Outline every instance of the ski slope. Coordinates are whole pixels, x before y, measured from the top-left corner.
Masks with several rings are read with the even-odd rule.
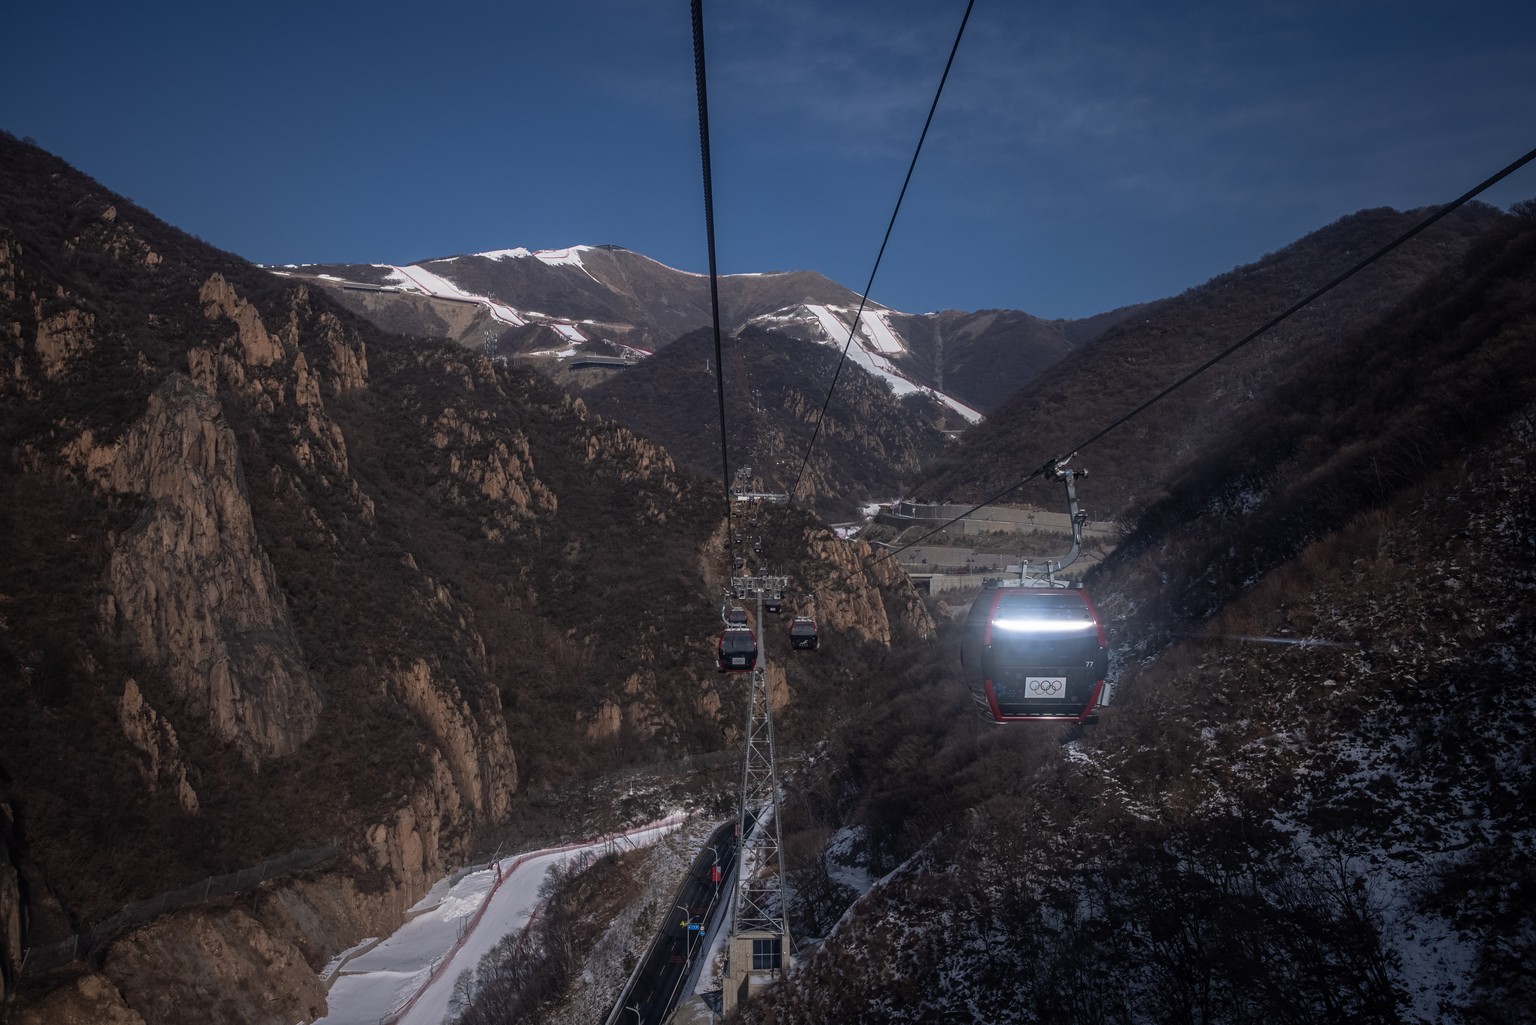
[[[390,278],[412,286],[432,297],[476,303],[485,307],[495,319],[512,326],[523,326],[528,322],[517,311],[503,303],[484,296],[466,292],[449,280],[417,265],[405,266],[381,265],[390,271]]]
[[[434,298],[474,303],[483,307],[499,322],[515,327],[526,326],[532,319],[544,322],[567,340],[580,344],[588,340],[575,324],[541,314],[521,311],[490,297],[466,291],[447,278],[419,265],[402,266],[381,264],[376,265],[388,271],[388,279],[414,289]],[[550,266],[572,266],[592,277],[581,261],[580,253],[589,247],[573,247],[569,249],[535,252],[531,253],[525,249],[499,250],[475,255],[492,259],[533,257]],[[454,257],[432,263],[449,263],[460,258]]]
[[[866,309],[860,318],[858,335],[847,349],[847,358],[887,383],[898,396],[915,393],[925,394],[941,402],[970,423],[977,423],[983,418],[980,412],[937,390],[916,384],[904,376],[890,361],[889,356],[904,353],[905,349],[890,327],[886,311]],[[848,311],[846,321],[842,312],[824,305],[808,304],[804,308],[818,323],[825,337],[824,342],[841,348],[848,340],[852,311]]]
[[[328,1014],[317,1022],[334,1025],[440,1025],[446,1015],[454,984],[461,972],[474,969],[481,958],[506,936],[526,928],[537,906],[539,890],[550,870],[588,852],[599,852],[617,843],[635,847],[650,845],[681,825],[684,816],[677,815],[613,837],[504,858],[498,864],[452,879],[442,880],[408,912],[408,919],[393,935],[374,945],[360,943],[357,954],[321,976],[334,974],[328,998]]]

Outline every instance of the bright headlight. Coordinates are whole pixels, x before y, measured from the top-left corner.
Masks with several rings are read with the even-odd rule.
[[[1016,617],[994,619],[993,628],[1012,632],[1031,633],[1073,633],[1094,629],[1095,623],[1089,619],[1050,619]]]

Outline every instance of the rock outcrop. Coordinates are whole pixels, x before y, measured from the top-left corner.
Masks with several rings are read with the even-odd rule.
[[[37,312],[37,327],[34,344],[45,376],[52,379],[62,376],[76,359],[89,352],[93,348],[92,337],[96,319],[84,310],[70,309],[51,315],[45,315],[40,306]]]
[[[189,813],[198,811],[198,796],[188,780],[188,765],[182,753],[175,729],[170,722],[145,701],[135,681],[130,678],[125,683],[120,709],[120,723],[129,742],[145,756],[146,762],[141,768],[146,783],[152,790],[169,789],[175,796],[178,804]]]
[[[889,647],[893,639],[893,624],[899,624],[917,638],[926,639],[935,635],[936,626],[926,606],[896,562],[891,559],[877,561],[874,550],[865,542],[845,542],[825,530],[816,530],[808,537],[807,542],[819,568],[830,571],[814,582],[836,598],[817,605],[817,621],[835,629],[849,630],[866,641]]]
[[[420,659],[399,673],[399,687],[403,701],[428,727],[436,741],[444,763],[452,773],[452,783],[442,796],[464,801],[466,810],[494,821],[505,817],[518,784],[518,772],[504,717],[494,691],[490,695],[493,701],[480,722],[452,681],[437,679],[426,661]]]
[[[251,1025],[287,1025],[314,1020],[327,1012],[326,991],[295,945],[275,936],[245,909],[233,908],[220,911],[201,910],[166,917],[111,944],[102,968],[125,1002],[145,1020],[165,1025],[202,1025],[215,1021],[247,1023]]]
[[[17,1008],[12,1018],[13,1025],[146,1025],[144,1017],[125,1003],[121,995],[110,980],[99,974],[91,973],[51,992],[35,1003]]]
[[[459,506],[475,505],[483,497],[492,503],[494,524],[486,527],[487,539],[497,540],[509,532],[516,532],[528,519],[557,511],[556,498],[536,476],[527,438],[519,432],[507,437],[496,432],[488,414],[477,422],[451,406],[442,410],[429,430],[432,445],[444,453],[447,471],[433,488],[437,494]]]
[[[147,662],[163,670],[175,693],[252,762],[291,752],[314,732],[323,700],[293,631],[285,598],[256,533],[235,438],[216,400],[180,374],[171,376],[151,397],[145,414],[114,446],[96,447],[88,431],[70,449],[75,460],[104,490],[142,500],[141,516],[113,545],[101,609],[103,626],[110,636],[131,643]]]

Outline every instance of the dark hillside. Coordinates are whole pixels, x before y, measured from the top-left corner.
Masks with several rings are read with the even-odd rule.
[[[4,633],[6,706],[0,754],[31,856],[70,915],[86,921],[137,896],[294,847],[323,843],[388,814],[450,742],[483,749],[458,786],[486,790],[481,806],[452,824],[461,847],[473,829],[503,817],[520,780],[560,780],[628,755],[670,754],[685,744],[718,745],[728,727],[683,693],[712,683],[706,660],[716,612],[696,555],[717,524],[720,498],[676,473],[669,458],[527,371],[501,369],[443,343],[389,337],[335,311],[322,297],[189,239],[35,149],[4,139],[0,277],[11,346],[4,385]],[[610,665],[622,655],[651,682],[628,698],[634,731],[595,738],[587,733],[618,686]],[[122,726],[125,679],[177,750],[139,751]],[[204,646],[233,666],[228,695],[202,686]],[[194,458],[203,439],[216,439],[206,479],[184,480],[178,450]],[[147,787],[137,763],[175,763],[179,792]],[[637,606],[617,632],[592,610],[594,594]],[[295,689],[286,698],[270,689],[271,659],[290,660]],[[666,629],[681,642],[639,652],[634,637]],[[601,553],[610,542],[648,555],[613,566]],[[77,751],[68,772],[42,771],[61,751]],[[246,792],[255,771],[265,780],[255,801]]]
[[[1144,312],[1148,307],[1139,305],[1076,321],[1040,319],[1016,310],[947,311],[919,316],[898,315],[891,319],[911,349],[903,365],[919,380],[932,380],[935,387],[990,415],[1018,390],[1056,362],[1116,324]]]
[[[1004,404],[914,490],[924,498],[978,499],[994,493],[1126,412],[1421,219],[1424,212],[1380,209],[1353,214],[1275,253],[1140,312],[1042,373]],[[1179,466],[1231,430],[1233,421],[1249,403],[1262,403],[1316,347],[1337,345],[1343,336],[1368,324],[1438,270],[1455,265],[1474,238],[1498,222],[1499,212],[1479,205],[1459,211],[1258,340],[1129,425],[1099,441],[1083,460],[1103,480],[1097,505],[1106,518],[1121,518],[1129,505],[1156,497]]]
[[[947,630],[929,663],[892,676],[893,696],[840,733],[793,793],[798,836],[839,840],[829,848],[891,878],[848,913],[777,998],[750,1013],[771,1022],[984,1020],[990,1022],[1527,1022],[1536,884],[1536,689],[1536,474],[1531,473],[1536,412],[1536,212],[1526,207],[1471,243],[1462,264],[1434,277],[1386,318],[1300,361],[1292,378],[1200,450],[1088,583],[1112,630],[1115,699],[1097,728],[983,726],[967,707]],[[828,931],[853,896],[804,868],[800,888],[833,904],[800,907],[805,936]]]
[[[316,968],[363,936],[387,934],[433,881],[480,849],[610,825],[608,806],[574,784],[613,768],[723,749],[742,726],[740,686],[713,671],[725,553],[721,488],[677,469],[670,455],[525,368],[504,366],[442,340],[388,335],[338,307],[320,290],[258,269],[181,233],[34,147],[0,136],[0,709],[0,996],[35,996],[85,973],[113,1011],[170,1023],[221,1020],[288,1023],[313,1015]],[[826,634],[873,661],[895,639],[927,630],[926,614],[897,572],[862,570],[870,555],[833,540],[804,514],[784,509],[771,540],[774,560],[807,592],[835,571],[855,584],[852,604],[825,617]],[[326,851],[322,867],[235,901],[216,900],[87,942],[73,967],[74,939],[128,905],[298,851]],[[845,685],[849,667],[833,659],[802,662],[779,693],[814,710]],[[529,794],[572,796],[557,818]]]
[[[847,518],[863,503],[893,497],[922,463],[941,453],[947,443],[938,428],[944,409],[923,396],[898,399],[885,384],[850,362],[844,365],[798,497],[813,501],[818,512],[832,520]],[[750,465],[764,490],[787,492],[794,482],[837,367],[837,350],[749,326],[725,340],[728,443],[738,462]],[[687,336],[669,348],[584,393],[594,409],[659,442],[691,468],[718,478],[721,472],[713,335],[706,329]]]

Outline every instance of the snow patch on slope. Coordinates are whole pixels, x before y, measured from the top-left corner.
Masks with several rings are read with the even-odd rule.
[[[549,266],[576,267],[595,281],[597,280],[584,265],[581,254],[595,248],[591,246],[580,245],[565,248],[533,251],[520,247],[483,252],[474,255],[484,258],[498,261],[512,259],[533,258]]]
[[[575,246],[562,249],[543,250],[533,253],[533,257],[550,266],[572,266],[579,267],[585,270],[581,257],[582,253],[589,250],[590,246]]]
[[[388,270],[387,279],[435,298],[481,305],[499,322],[515,327],[525,326],[532,321],[544,322],[565,340],[580,345],[590,339],[573,323],[531,311],[520,311],[494,298],[465,290],[451,280],[420,265],[374,265]],[[498,250],[475,255],[497,260],[532,256],[552,266],[576,266],[591,277],[580,261],[580,253],[592,247],[581,246],[563,250],[554,250],[531,253],[525,249]],[[448,264],[459,258],[430,261],[435,264]],[[574,351],[566,350],[560,356],[574,355]]]
[[[390,280],[399,281],[435,298],[474,303],[484,306],[494,319],[512,326],[523,326],[528,322],[519,312],[506,304],[488,297],[465,291],[448,279],[417,265],[404,266],[382,265],[388,267]],[[452,261],[433,261],[440,264]]]
[[[903,355],[907,351],[889,322],[890,311],[866,308],[859,320],[859,329],[852,344],[847,349],[847,357],[887,384],[898,397],[920,392],[942,403],[973,425],[983,419],[980,412],[935,389],[914,383],[892,364],[890,357]],[[820,342],[841,348],[847,341],[854,308],[808,304],[782,315],[760,319],[784,322],[805,323],[804,310],[820,328]]]

